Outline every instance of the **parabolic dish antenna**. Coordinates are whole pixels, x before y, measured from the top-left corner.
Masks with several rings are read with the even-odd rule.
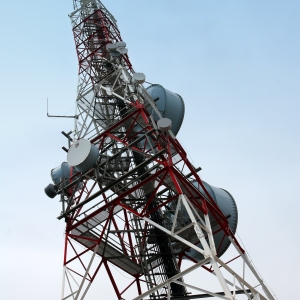
[[[96,146],[92,144],[91,143],[90,141],[85,139],[80,139],[82,140],[75,141],[75,142],[70,148],[68,152],[67,159],[69,165],[74,167],[78,172],[85,172],[91,168],[96,162],[99,155],[99,152]]]

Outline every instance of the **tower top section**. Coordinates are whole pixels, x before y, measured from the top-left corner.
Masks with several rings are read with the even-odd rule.
[[[109,17],[112,22],[113,22],[116,27],[117,25],[117,21],[114,17],[107,9],[102,3],[101,1],[97,0],[73,0],[74,13],[73,11],[69,16],[71,17],[79,11],[82,10],[84,10],[86,15],[92,14],[95,10],[100,9],[105,13],[107,17]]]

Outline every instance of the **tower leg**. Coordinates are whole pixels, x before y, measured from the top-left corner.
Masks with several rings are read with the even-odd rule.
[[[270,300],[275,300],[268,288],[265,284],[262,279],[253,266],[250,261],[246,253],[243,253],[237,245],[235,241],[230,237],[229,238],[230,240],[236,249],[240,254],[244,261],[252,272],[256,278],[258,280],[264,291]]]
[[[213,247],[212,251],[211,249],[207,242],[205,238],[205,236],[196,219],[192,211],[190,206],[187,201],[186,196],[182,193],[181,198],[182,202],[189,216],[191,221],[194,225],[194,229],[204,250],[204,257],[208,257],[210,258],[210,262],[223,290],[225,294],[228,299],[233,299],[232,295],[220,270],[214,258],[214,244],[213,242]],[[207,218],[207,222],[210,223],[208,219]]]

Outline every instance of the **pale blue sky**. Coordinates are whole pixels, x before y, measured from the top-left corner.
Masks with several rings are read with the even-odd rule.
[[[181,95],[185,101],[186,111],[184,122],[178,137],[196,165],[202,167],[201,176],[208,183],[226,189],[235,197],[239,211],[238,232],[262,276],[280,299],[295,299],[300,278],[298,257],[300,252],[299,192],[300,166],[299,152],[300,74],[299,1],[238,1],[194,0],[190,1],[168,0],[143,1],[139,0],[108,0],[103,2],[116,18],[123,38],[128,46],[130,59],[136,71],[144,72],[149,82],[158,83]],[[0,72],[2,116],[1,120],[1,200],[2,216],[0,220],[0,294],[3,299],[21,300],[38,299],[50,300],[59,298],[62,275],[63,239],[64,222],[55,220],[61,210],[57,199],[48,199],[42,190],[50,181],[50,170],[67,159],[61,148],[66,142],[60,132],[70,130],[73,126],[71,119],[46,119],[46,98],[49,97],[50,113],[57,114],[73,113],[77,81],[77,61],[71,27],[68,15],[72,10],[72,1],[16,1],[2,3]]]

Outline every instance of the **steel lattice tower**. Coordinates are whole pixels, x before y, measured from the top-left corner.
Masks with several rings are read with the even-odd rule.
[[[69,148],[82,140],[87,140],[96,147],[99,155],[96,163],[86,171],[78,172],[71,168],[70,178],[61,179],[55,186],[55,193],[60,195],[62,206],[62,212],[58,218],[66,220],[63,287],[61,299],[84,299],[100,268],[105,269],[114,289],[116,299],[126,299],[126,291],[135,290],[135,299],[192,299],[210,297],[225,299],[236,299],[236,294],[244,294],[246,299],[274,299],[236,238],[228,220],[197,173],[199,170],[190,163],[184,150],[172,132],[159,121],[165,120],[158,110],[155,102],[137,78],[129,59],[114,17],[98,0],[78,1],[74,0],[74,12],[70,14],[79,65],[79,77],[76,118],[73,132],[68,134]],[[262,291],[253,286],[241,275],[220,259],[219,253],[224,241],[230,241],[237,253],[233,260],[238,259],[253,273]],[[219,293],[205,289],[205,281],[195,286],[184,280],[184,276],[192,272],[198,274],[205,271],[206,278],[216,277],[219,284]],[[114,277],[111,270],[112,265],[122,270],[132,278],[130,284],[125,286]],[[187,254],[191,248],[203,258],[197,260]],[[221,244],[216,247],[214,238],[217,233],[222,235]],[[193,264],[185,269],[182,258],[190,260]]]

